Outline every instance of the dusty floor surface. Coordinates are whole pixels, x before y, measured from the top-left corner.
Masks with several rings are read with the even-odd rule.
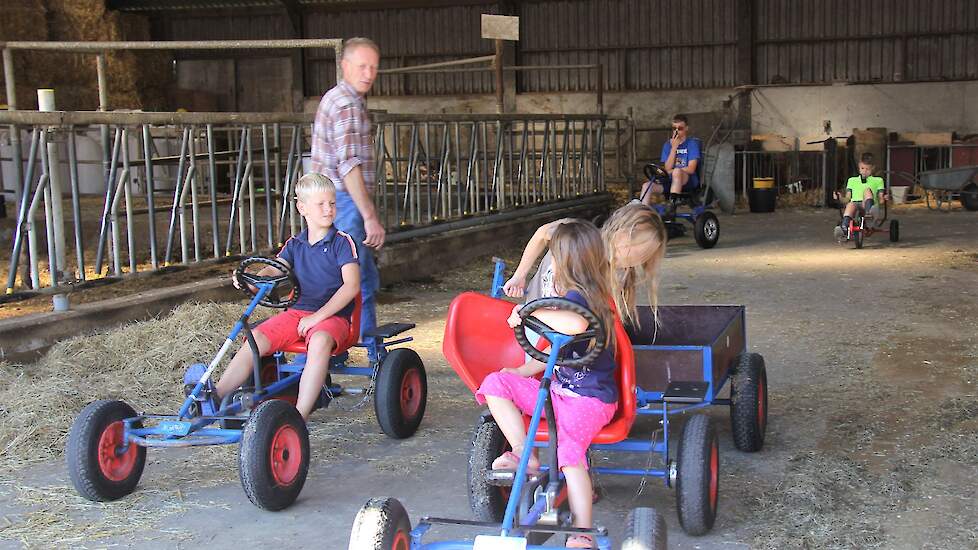
[[[704,252],[688,237],[671,242],[661,289],[661,303],[746,304],[749,348],[765,356],[770,386],[770,418],[764,450],[754,454],[739,453],[732,444],[727,410],[717,407],[708,412],[721,437],[720,509],[715,528],[706,536],[694,538],[684,535],[676,520],[674,492],[651,479],[638,495],[639,479],[603,477],[599,481],[607,495],[596,507],[597,520],[620,534],[626,511],[633,506],[656,506],[667,518],[671,548],[978,548],[978,381],[978,215],[960,211],[944,214],[913,209],[898,211],[902,242],[890,244],[882,234],[867,240],[864,250],[840,247],[830,237],[835,212],[800,209],[765,215],[720,216],[722,234],[718,248]],[[378,429],[371,407],[347,412],[358,400],[349,396],[311,419],[313,461],[304,491],[295,505],[280,513],[261,512],[247,501],[237,480],[235,448],[151,453],[137,492],[117,503],[93,505],[74,495],[60,460],[0,474],[0,547],[68,547],[217,548],[285,544],[299,548],[345,549],[356,510],[371,496],[397,495],[415,520],[422,515],[470,517],[465,490],[465,470],[471,430],[481,411],[440,355],[447,303],[461,290],[488,285],[490,267],[486,263],[422,284],[402,285],[386,290],[380,319],[416,321],[412,345],[425,360],[430,388],[428,412],[416,437],[400,442],[387,439]],[[632,435],[650,434],[653,424],[640,420]],[[178,380],[159,391],[179,393]],[[598,460],[621,463],[618,456],[603,454]]]

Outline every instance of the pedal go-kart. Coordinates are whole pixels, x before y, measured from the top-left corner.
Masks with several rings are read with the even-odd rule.
[[[134,491],[144,469],[147,447],[185,447],[239,443],[239,474],[246,496],[260,508],[279,511],[294,503],[304,484],[310,460],[309,436],[305,422],[294,407],[299,382],[305,363],[305,342],[301,342],[273,356],[260,359],[248,319],[259,304],[274,308],[287,308],[297,301],[300,290],[297,279],[287,265],[275,259],[255,257],[244,260],[235,272],[252,299],[211,363],[191,365],[185,376],[187,397],[176,415],[137,413],[124,401],[102,400],[89,404],[77,415],[69,433],[66,455],[69,477],[80,495],[92,501],[116,500]],[[381,326],[370,332],[378,361],[375,366],[360,367],[347,364],[348,348],[359,343],[360,301],[358,296],[348,339],[339,343],[330,360],[329,375],[317,405],[326,408],[332,399],[345,394],[374,395],[375,412],[383,432],[393,438],[411,437],[421,422],[426,406],[427,384],[424,366],[418,354],[409,348],[387,349],[394,345],[412,341],[411,336],[385,342],[415,325],[397,322]],[[216,411],[204,388],[216,367],[241,333],[254,354],[254,370],[251,383],[225,397]],[[366,388],[347,388],[331,382],[334,375],[368,376],[370,382]],[[279,276],[259,276],[251,271],[271,265],[284,274]],[[284,353],[298,354],[288,362]]]
[[[883,233],[888,234],[890,242],[898,242],[900,233],[899,221],[895,219],[889,220],[888,228],[884,228],[888,217],[888,199],[877,209],[883,214],[876,220],[871,212],[865,212],[861,202],[857,204],[856,211],[848,226],[843,228],[843,234],[840,244],[852,242],[857,250],[863,248],[864,240],[876,233]],[[839,200],[839,225],[843,219],[845,206]],[[885,184],[886,193],[889,197],[889,183]]]
[[[695,240],[700,247],[704,249],[712,248],[717,244],[720,233],[719,223],[716,215],[709,211],[705,205],[712,203],[712,190],[708,187],[704,190],[691,193],[669,193],[665,195],[666,203],[653,205],[664,221],[670,239],[685,235],[686,228],[682,221],[692,225]],[[655,163],[648,163],[644,168],[644,173],[649,181],[662,185],[664,189],[668,190],[670,185],[670,177],[661,164]]]
[[[690,415],[680,435],[675,459],[670,458],[670,416],[713,405],[729,405],[735,445],[745,453],[762,448],[767,422],[767,381],[763,357],[745,351],[745,309],[741,306],[659,306],[662,324],[656,336],[650,308],[641,309],[643,330],[628,334],[619,321],[615,325],[617,372],[620,400],[613,420],[596,436],[590,450],[659,454],[665,467],[634,469],[591,466],[591,473],[662,478],[666,486],[675,488],[681,528],[691,535],[703,535],[711,529],[717,514],[719,479],[718,439],[707,415]],[[469,502],[477,521],[424,517],[413,529],[402,505],[395,498],[372,499],[361,509],[353,528],[350,549],[430,549],[537,548],[555,534],[592,533],[599,548],[610,549],[607,529],[599,527],[586,531],[572,529],[561,475],[551,466],[532,476],[526,474],[529,453],[527,445],[516,473],[490,470],[492,461],[509,447],[496,422],[487,413],[476,427],[468,469]],[[468,291],[458,296],[449,307],[443,350],[448,362],[473,393],[491,371],[522,364],[525,352],[547,362],[546,379],[550,378],[556,359],[553,351],[547,356],[528,343],[520,328],[515,339],[505,320],[513,309],[511,302]],[[633,508],[626,523],[623,548],[665,548],[664,518],[650,507]],[[551,406],[547,406],[547,392],[541,390],[526,433],[536,435],[534,446],[547,449],[551,465],[556,460]],[[558,301],[535,301],[520,310],[525,324],[551,342],[555,350],[571,339],[525,318],[539,307],[565,307],[587,318],[595,335],[601,327],[588,314]],[[453,541],[422,544],[422,538],[434,524],[449,524],[494,531],[499,535],[477,537],[472,541]],[[658,416],[661,425],[651,434],[629,434],[639,414]],[[730,398],[719,397],[730,380]],[[502,283],[498,263],[494,286]],[[539,421],[545,409],[548,422]]]

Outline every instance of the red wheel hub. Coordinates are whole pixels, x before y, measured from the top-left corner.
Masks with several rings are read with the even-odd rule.
[[[409,537],[407,533],[403,531],[397,531],[395,535],[394,539],[392,543],[391,550],[410,550],[410,542]]]
[[[414,418],[420,409],[422,396],[422,387],[420,375],[418,369],[411,369],[407,371],[402,379],[400,391],[401,414],[406,418]]]
[[[272,476],[277,484],[281,486],[290,485],[297,477],[303,457],[303,451],[300,438],[295,428],[289,425],[284,425],[277,430],[272,440],[270,452],[270,463]]]
[[[118,482],[125,480],[132,472],[135,466],[137,458],[137,449],[135,444],[130,444],[124,453],[119,452],[123,445],[124,433],[124,425],[122,421],[117,421],[108,425],[100,437],[97,451],[99,468],[103,475],[111,481]]]
[[[718,468],[719,470],[718,446],[715,440],[711,446],[710,459],[710,481],[709,494],[711,511],[712,510],[716,511],[718,495]]]

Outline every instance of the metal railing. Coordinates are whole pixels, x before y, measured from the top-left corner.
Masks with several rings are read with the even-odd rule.
[[[734,186],[740,188],[742,196],[746,197],[755,178],[772,178],[778,194],[790,193],[794,194],[810,191],[820,191],[821,195],[816,196],[815,200],[824,195],[824,189],[827,171],[825,151],[735,151],[737,179]]]
[[[295,209],[292,188],[305,169],[313,113],[149,113],[0,111],[0,124],[19,129],[29,146],[20,181],[12,182],[21,192],[15,208],[17,221],[6,279],[6,292],[51,287],[55,293],[88,279],[123,275],[272,249],[302,228],[302,220]],[[629,163],[622,144],[631,126],[599,115],[374,115],[377,174],[375,203],[390,232],[494,213],[523,206],[552,204],[605,190],[606,172],[616,178]],[[618,162],[606,167],[605,139],[609,131],[615,138],[608,149]],[[51,179],[69,182],[63,198],[52,192]],[[110,137],[108,151],[102,151],[100,134],[105,127]],[[52,213],[64,200],[66,216],[58,221]],[[29,269],[16,285],[22,258]],[[74,259],[67,243],[73,237]]]

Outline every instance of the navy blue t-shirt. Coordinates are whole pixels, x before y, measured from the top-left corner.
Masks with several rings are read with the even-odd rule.
[[[347,234],[332,227],[318,243],[308,243],[308,229],[290,238],[277,255],[291,265],[300,285],[299,299],[293,307],[305,311],[318,311],[343,286],[342,267],[347,264],[358,262],[354,240]],[[356,304],[352,301],[336,314],[349,319]]]
[[[616,366],[611,348],[605,348],[591,364],[577,369],[558,365],[555,369],[554,378],[562,386],[581,396],[595,397],[606,403],[616,403],[618,399],[618,389],[614,374]],[[582,357],[586,353],[589,342],[579,342],[569,346],[563,353],[569,353],[572,358]],[[569,300],[584,306],[589,307],[585,299],[578,291],[570,291],[563,297]],[[606,330],[614,330],[614,327],[607,327]]]

